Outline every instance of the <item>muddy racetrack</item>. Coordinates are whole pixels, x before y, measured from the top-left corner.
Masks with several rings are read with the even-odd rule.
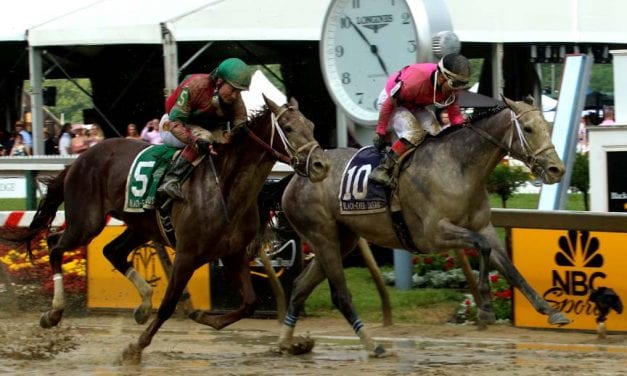
[[[0,374],[127,375],[344,375],[549,375],[627,375],[627,334],[612,334],[605,340],[599,340],[594,333],[520,329],[505,325],[492,326],[483,331],[468,325],[396,325],[387,328],[375,323],[367,324],[372,333],[394,355],[381,359],[369,358],[347,324],[341,319],[324,319],[304,318],[298,323],[297,334],[309,334],[317,343],[312,353],[298,356],[277,354],[274,350],[280,325],[274,320],[247,319],[219,332],[183,318],[174,318],[165,323],[143,355],[140,366],[119,365],[119,356],[128,343],[135,341],[144,327],[134,323],[130,314],[110,315],[91,314],[86,317],[66,317],[57,328],[47,330],[39,328],[39,313],[12,315],[3,312],[0,318]]]

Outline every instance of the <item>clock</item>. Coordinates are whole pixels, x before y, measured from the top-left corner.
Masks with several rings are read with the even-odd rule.
[[[420,61],[431,61],[433,56],[431,51],[433,27],[431,18],[444,25],[445,29],[450,30],[450,21],[444,0],[332,0],[325,16],[320,43],[320,56],[323,75],[326,85],[335,103],[357,124],[373,126],[378,120],[377,99],[389,76],[405,66]]]

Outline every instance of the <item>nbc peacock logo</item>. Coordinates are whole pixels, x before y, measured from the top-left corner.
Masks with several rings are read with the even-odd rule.
[[[606,275],[601,269],[604,263],[604,258],[601,252],[601,245],[599,239],[593,236],[587,231],[580,231],[570,230],[567,234],[560,237],[558,241],[558,246],[554,258],[556,264],[551,273],[552,287],[547,290],[543,296],[555,308],[565,313],[585,314],[594,315],[594,305],[588,301],[588,296],[591,290],[596,289],[601,285],[599,279],[605,279]]]

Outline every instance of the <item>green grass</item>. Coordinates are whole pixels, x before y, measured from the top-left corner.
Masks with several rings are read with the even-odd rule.
[[[26,200],[22,198],[14,198],[12,199],[9,198],[5,199],[0,199],[0,211],[26,210]]]
[[[443,323],[452,318],[463,298],[463,292],[447,289],[422,289],[400,290],[388,285],[387,289],[392,307],[392,318],[395,323],[410,322],[416,324],[424,324]],[[367,268],[346,268],[345,273],[348,287],[352,294],[353,303],[362,320],[366,322],[382,322],[381,300]],[[305,311],[308,316],[342,318],[341,314],[333,305],[330,298],[328,283],[325,281],[315,289],[305,304]],[[391,269],[384,266],[383,271]]]
[[[536,209],[539,201],[539,194],[514,194],[507,202],[507,208],[516,209]],[[584,205],[583,196],[580,192],[575,194],[569,194],[565,209],[570,210],[585,211]],[[490,204],[492,208],[502,208],[501,198],[496,195],[490,195]]]

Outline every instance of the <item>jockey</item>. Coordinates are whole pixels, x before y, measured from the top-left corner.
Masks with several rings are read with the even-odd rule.
[[[388,144],[385,139],[388,127],[391,124],[399,139],[394,144],[381,163],[370,175],[370,179],[387,187],[391,184],[393,168],[403,155],[417,146],[424,140],[426,133],[437,134],[441,127],[432,111],[425,107],[433,105],[438,108],[447,108],[451,125],[456,126],[463,124],[465,119],[461,113],[458,102],[460,89],[468,85],[470,74],[470,65],[467,59],[460,54],[452,53],[444,56],[438,64],[430,63],[421,63],[409,65],[394,73],[389,77],[385,87],[378,98],[379,117],[373,141],[375,147],[383,154]]]
[[[191,124],[202,124],[211,129],[217,128],[221,122],[229,121],[233,129],[245,124],[247,120],[247,111],[241,96],[241,90],[248,90],[251,81],[252,71],[243,61],[237,58],[230,58],[221,62],[218,67],[209,74],[193,74],[186,77],[183,81],[166,100],[166,113],[160,121],[160,133],[165,145],[180,148],[184,148],[170,170],[165,176],[162,184],[158,189],[158,193],[164,193],[173,199],[183,199],[180,187],[182,182],[191,172],[194,166],[192,163],[202,154],[210,153],[214,154],[212,143],[230,143],[230,137],[219,132],[212,133],[200,126]]]

